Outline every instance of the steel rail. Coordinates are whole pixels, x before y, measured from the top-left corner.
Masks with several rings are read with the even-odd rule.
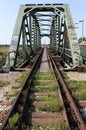
[[[47,51],[47,54],[49,65],[51,69],[51,70],[53,73],[55,81],[57,85],[59,95],[64,109],[64,115],[67,126],[68,130],[70,130],[70,127],[67,115],[64,103],[62,98],[61,89],[60,91],[60,86],[57,80],[56,71],[57,67],[55,66],[53,66],[52,61],[51,61],[49,53]]]
[[[25,123],[26,121],[27,123],[27,119],[24,117],[27,116],[28,111],[28,107],[26,107],[28,101],[28,97],[30,94],[30,89],[33,81],[34,75],[35,72],[38,70],[41,62],[41,59],[43,51],[42,52],[39,58],[36,62],[35,65],[35,69],[34,67],[35,71],[34,74],[33,72],[31,73],[32,75],[31,79],[30,77],[30,82],[29,82],[26,96],[23,108],[22,114],[18,124],[18,128],[16,129],[21,130],[22,130],[22,128],[23,120],[26,119]]]
[[[55,62],[52,57],[53,56],[49,54],[49,56],[55,69],[55,71],[57,74],[60,80],[60,82],[62,86],[65,93],[67,99],[71,108],[72,108],[75,118],[76,116],[76,121],[79,128],[79,130],[86,130],[86,125],[79,111],[78,110],[78,109],[69,91],[66,84],[65,83],[63,79],[62,74]],[[48,53],[49,53],[49,52],[48,51]]]
[[[16,109],[18,109],[19,101],[20,103],[22,95],[22,91],[27,90],[29,87],[29,85],[31,81],[31,79],[36,71],[39,67],[39,65],[43,51],[43,48],[40,52],[40,54],[39,52],[36,60],[32,67],[25,80],[21,86],[21,90],[17,96],[12,106],[5,119],[3,122],[2,127],[1,125],[0,130],[4,130],[4,129],[7,125],[9,119],[16,111],[20,111]],[[27,97],[27,93],[26,92],[26,97],[25,98]],[[25,100],[26,100],[27,99],[25,99]]]
[[[28,90],[27,95],[27,96],[24,106],[22,114],[20,121],[18,125],[18,130],[22,130],[22,124],[29,124],[27,123],[28,121],[28,114],[27,116],[28,111],[28,107],[27,103],[28,105],[28,100],[30,93],[30,89],[28,88],[27,92]],[[53,72],[56,84],[58,87],[58,82],[57,84],[56,79],[55,73],[53,68],[49,57],[47,57],[48,59],[49,65],[52,72]],[[66,110],[65,112],[64,110],[65,120],[67,124],[68,129],[69,128],[68,130],[70,130],[69,125],[68,119],[66,114]],[[32,82],[28,85],[31,86],[33,81],[33,80],[32,78]],[[62,104],[63,104],[63,103],[62,102]]]

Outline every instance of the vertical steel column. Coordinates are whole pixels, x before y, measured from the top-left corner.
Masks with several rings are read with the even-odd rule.
[[[60,34],[61,30],[59,29],[61,29],[60,20],[60,16],[58,14],[58,43],[57,47],[58,45],[58,50],[57,55],[59,53],[59,49],[60,41]],[[58,13],[60,14],[59,11]]]
[[[61,56],[63,55],[63,51],[64,39],[64,35],[63,37],[64,33],[64,29],[63,31],[64,24],[63,23],[63,18],[61,18],[61,22],[60,33],[60,38],[59,51]]]
[[[37,48],[37,41],[36,36],[37,38],[36,31],[36,22],[34,17],[33,20],[33,28],[34,32],[32,33],[34,34],[33,38],[34,36],[33,45],[34,52],[36,52]]]
[[[58,28],[59,24],[58,26],[58,18],[57,20],[58,16],[56,14],[55,18],[55,22],[56,34],[56,51],[57,53],[58,45],[58,30],[59,32]]]
[[[39,40],[38,44],[39,42],[39,48],[41,48],[41,40],[40,29],[38,27],[38,33],[39,31],[38,36],[38,42]]]
[[[36,52],[38,48],[38,44],[37,33],[38,33],[37,26],[37,22],[35,18],[35,48]]]
[[[23,20],[22,33],[22,38],[23,50],[22,55],[23,53],[23,57],[25,60],[27,56],[26,55],[26,38],[25,25],[25,19]]]
[[[51,26],[50,37],[50,47],[52,47],[52,28]]]
[[[79,59],[80,61],[79,57],[80,59],[79,55],[80,57],[80,51],[78,43],[78,38],[77,40],[76,33],[74,27],[74,23],[73,22],[71,13],[68,5],[66,3],[64,7],[66,8],[64,8],[65,10],[65,19],[67,31],[68,36],[69,40],[69,48],[70,46],[69,51],[70,51],[69,54],[71,51],[71,55],[69,55],[69,59],[71,56],[72,62],[71,61],[72,67],[75,67],[79,65]],[[73,34],[75,35],[70,35]],[[69,65],[70,67],[70,64]]]
[[[56,23],[55,18],[54,16],[54,21],[53,34],[53,45],[55,51],[56,48]]]
[[[65,47],[66,49],[67,47],[67,33],[65,19],[64,21],[64,48],[63,52],[64,56],[63,54],[63,59],[65,62],[67,58],[66,53]]]
[[[39,27],[37,25],[37,49],[41,48],[40,47],[40,38]]]
[[[29,24],[30,22],[29,18],[28,20],[29,16],[28,13],[25,18],[25,25],[26,37],[26,49],[27,55],[28,55],[32,54],[30,53],[31,51],[30,52],[31,48],[31,41],[30,28],[30,24]],[[29,22],[29,23],[28,24],[28,22]]]
[[[50,48],[52,45],[52,29],[51,27],[50,34]]]
[[[33,52],[32,45],[32,18],[30,14],[29,17],[29,21],[30,33],[30,54],[34,53]]]
[[[54,22],[52,23],[51,34],[52,39],[51,48],[55,49],[54,48]]]
[[[24,21],[23,30],[25,34],[23,38],[25,39],[24,44],[23,42],[23,46],[25,53],[24,51],[25,55],[25,59],[27,59],[28,55],[30,54],[29,51],[29,41],[30,43],[29,39],[30,41],[29,36],[29,32],[28,21],[27,16],[26,14]],[[23,40],[23,39],[22,38],[22,40]]]
[[[31,37],[32,47],[33,53],[34,51],[34,20],[32,16],[31,23],[32,23],[31,26],[32,24],[31,29]]]

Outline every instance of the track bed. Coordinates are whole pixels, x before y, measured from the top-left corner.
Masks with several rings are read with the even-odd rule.
[[[59,130],[85,130],[86,128],[86,126],[82,116],[79,111],[76,104],[69,91],[67,86],[64,81],[62,74],[59,68],[60,66],[59,60],[53,60],[54,57],[52,52],[53,51],[44,49],[44,54],[42,49],[39,53],[38,53],[32,66],[24,81],[21,86],[21,89],[18,94],[8,114],[1,127],[1,130]]]

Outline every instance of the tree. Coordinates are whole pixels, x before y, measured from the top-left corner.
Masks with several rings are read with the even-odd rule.
[[[80,37],[78,41],[78,43],[81,43],[82,41],[82,37]],[[83,41],[86,41],[86,37],[83,37]]]

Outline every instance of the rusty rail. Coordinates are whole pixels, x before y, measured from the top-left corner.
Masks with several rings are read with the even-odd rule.
[[[39,67],[42,54],[43,50],[41,50],[41,54],[39,56],[39,53],[37,59],[28,75],[21,87],[22,87],[22,88],[17,97],[12,107],[3,123],[1,128],[0,130],[4,130],[4,129],[7,124],[9,119],[13,114],[14,113],[19,112],[20,116],[20,118],[18,122],[17,129],[20,130],[21,130],[21,125],[23,121],[24,117],[23,118],[24,114],[28,113],[26,111],[26,107],[25,103],[26,104],[28,99],[27,98],[29,93],[30,85],[31,85],[34,74],[37,70]],[[56,78],[57,77],[59,77],[60,83],[60,84],[62,87],[64,91],[67,101],[69,104],[71,109],[74,116],[74,120],[76,120],[77,125],[79,129],[80,130],[86,130],[86,126],[82,118],[81,114],[80,114],[76,105],[68,89],[67,88],[67,87],[62,77],[61,71],[58,68],[58,67],[52,57],[52,55],[51,53],[50,55],[48,50],[49,58],[50,62],[51,60],[52,65],[51,65],[53,70],[54,70]],[[23,96],[22,91],[26,91],[25,96],[25,100],[23,101],[20,100],[24,97]],[[68,117],[66,120],[68,121]],[[22,109],[20,109],[21,107],[23,108]],[[22,103],[23,105],[23,107],[22,107]],[[70,130],[72,128],[68,129]],[[69,121],[68,124],[69,126]],[[60,90],[60,87],[59,88]]]
[[[38,55],[36,61],[33,65],[32,68],[28,74],[25,80],[21,86],[21,90],[17,96],[16,99],[13,104],[5,119],[3,122],[2,126],[1,126],[0,130],[4,130],[4,128],[5,128],[7,124],[9,119],[14,113],[19,112],[20,116],[21,114],[23,109],[22,107],[22,111],[21,108],[22,106],[23,108],[22,104],[25,104],[26,99],[28,90],[30,86],[29,85],[31,82],[32,78],[34,74],[37,70],[39,68],[41,57],[43,52],[43,48]],[[23,98],[23,94],[21,93],[24,91],[26,91],[26,96],[24,102],[22,103],[21,99]]]
[[[53,55],[49,53],[49,52],[48,50],[49,56],[51,61],[53,65],[53,69],[55,70],[56,75],[58,75],[58,77],[60,81],[59,81],[64,91],[65,95],[67,99],[71,109],[74,117],[78,126],[79,130],[86,130],[86,125],[79,111],[78,110],[78,109],[69,91],[66,84],[65,83],[63,79],[62,74],[55,62],[52,57]]]

